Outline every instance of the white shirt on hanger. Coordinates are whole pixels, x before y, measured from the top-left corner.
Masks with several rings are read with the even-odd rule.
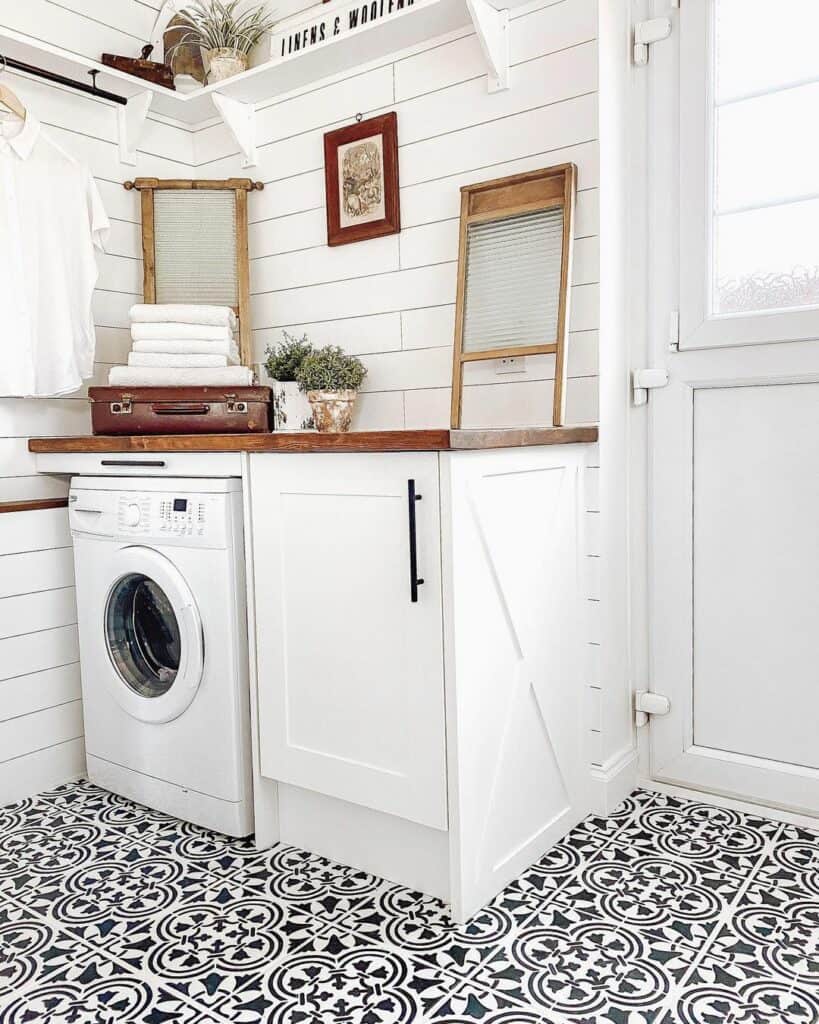
[[[30,111],[25,121],[0,121],[0,396],[53,396],[74,392],[93,372],[95,337],[91,299],[98,275],[93,246],[101,249],[110,225],[91,173],[42,133],[38,121]]]

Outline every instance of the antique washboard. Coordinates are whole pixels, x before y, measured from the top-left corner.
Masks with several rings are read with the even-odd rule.
[[[144,303],[195,303],[231,306],[238,315],[240,327],[239,348],[242,364],[252,366],[252,346],[250,312],[248,239],[248,192],[263,188],[263,184],[246,179],[208,180],[163,180],[152,178],[140,178],[125,184],[125,189],[139,189],[141,198]]]
[[[461,427],[464,364],[472,361],[551,353],[555,354],[555,374],[552,422],[556,427],[564,423],[569,282],[571,278],[572,228],[577,173],[574,164],[566,164],[463,187],[461,191],[461,211],[451,416],[452,428]]]

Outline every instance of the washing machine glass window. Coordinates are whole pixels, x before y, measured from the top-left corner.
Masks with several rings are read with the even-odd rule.
[[[120,677],[131,690],[142,698],[157,698],[167,693],[174,684],[180,666],[181,644],[179,624],[171,602],[161,586],[148,576],[138,573],[129,573],[118,580],[111,590],[106,607],[106,641],[113,665]]]

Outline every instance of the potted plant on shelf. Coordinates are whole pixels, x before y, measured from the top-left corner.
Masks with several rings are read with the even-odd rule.
[[[174,48],[192,44],[200,46],[208,69],[208,84],[225,80],[247,70],[250,52],[272,28],[275,19],[266,12],[264,5],[258,5],[242,12],[236,12],[243,0],[192,0],[179,15],[180,24],[186,29]]]
[[[314,350],[305,333],[300,339],[283,330],[283,341],[266,349],[266,360],[263,366],[266,373],[269,378],[273,396],[272,403],[275,429],[282,430],[290,420],[304,429],[312,426],[310,406],[306,398],[301,392],[297,383],[297,373],[305,357]]]
[[[300,390],[306,394],[311,406],[316,429],[321,432],[344,432],[349,431],[358,390],[367,372],[360,359],[346,354],[339,346],[327,346],[311,352],[304,357],[296,375]]]

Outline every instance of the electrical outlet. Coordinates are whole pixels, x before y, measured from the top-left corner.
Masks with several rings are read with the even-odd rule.
[[[500,358],[495,360],[495,371],[497,375],[508,374],[521,373],[525,371],[525,356],[509,356]]]

